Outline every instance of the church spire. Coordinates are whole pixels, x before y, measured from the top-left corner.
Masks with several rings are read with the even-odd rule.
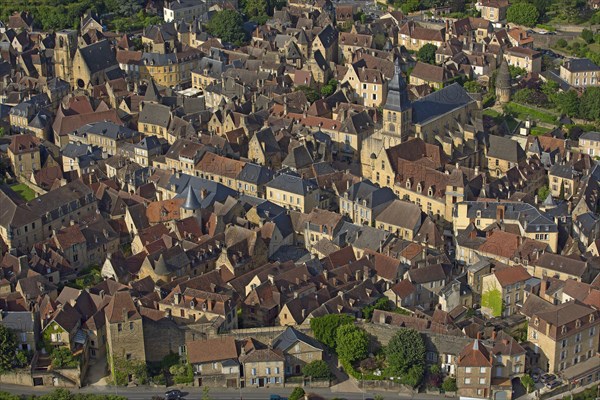
[[[406,111],[410,106],[410,101],[408,97],[407,85],[402,75],[399,56],[395,58],[395,73],[388,85],[388,92],[386,102],[383,108],[392,111]]]

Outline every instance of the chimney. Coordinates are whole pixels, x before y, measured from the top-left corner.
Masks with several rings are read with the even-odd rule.
[[[492,333],[491,339],[494,340],[496,340],[497,332],[494,330]]]
[[[504,220],[505,210],[505,205],[498,205],[496,211],[496,221],[498,222],[502,222],[500,221]]]
[[[274,275],[272,274],[268,274],[267,279],[268,277],[268,281],[272,284],[274,284]]]

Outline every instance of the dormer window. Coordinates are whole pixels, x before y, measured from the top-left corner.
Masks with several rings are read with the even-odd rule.
[[[422,192],[422,186],[420,182],[417,186],[417,192],[420,193]]]
[[[430,187],[428,190],[428,196],[431,196],[429,197],[433,196],[433,189]]]
[[[411,189],[411,183],[409,179],[407,179],[406,183],[406,187],[407,189]]]
[[[581,326],[581,322],[578,318],[575,323],[576,328],[580,328]]]
[[[567,330],[567,327],[566,326],[562,326],[561,330],[561,334],[566,334]]]
[[[476,214],[478,219],[479,218],[481,217],[481,210],[477,210]]]
[[[534,320],[534,324],[535,326],[539,326],[539,318],[536,317]]]

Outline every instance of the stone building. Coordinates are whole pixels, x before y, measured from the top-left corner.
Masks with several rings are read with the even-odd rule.
[[[510,102],[511,92],[511,79],[508,64],[505,59],[503,60],[500,67],[498,74],[496,78],[496,97],[500,103],[504,104]]]

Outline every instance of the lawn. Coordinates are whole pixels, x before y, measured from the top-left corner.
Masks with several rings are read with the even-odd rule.
[[[550,129],[543,127],[537,126],[531,128],[530,134],[534,136],[540,136],[550,131]]]
[[[553,112],[549,110],[540,110],[523,105],[517,103],[511,102],[505,105],[505,110],[508,112],[516,116],[520,120],[524,120],[528,119],[535,120],[551,124],[555,124],[557,119],[557,115]]]
[[[34,199],[35,197],[35,192],[23,183],[19,183],[11,186],[11,189],[20,195],[25,201],[29,201]]]
[[[483,110],[483,114],[494,118],[500,116],[501,114],[497,111],[491,108],[490,108]]]

